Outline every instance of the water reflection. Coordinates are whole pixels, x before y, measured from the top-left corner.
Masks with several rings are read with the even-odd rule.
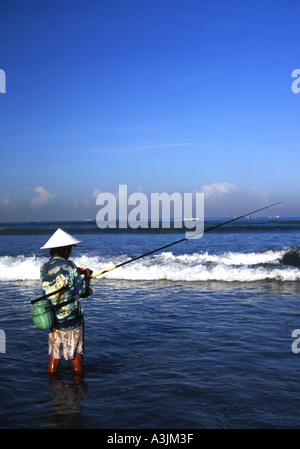
[[[69,428],[78,427],[78,419],[81,415],[81,400],[85,397],[87,388],[84,379],[79,377],[73,377],[72,381],[63,380],[59,375],[54,376],[49,376],[49,387],[51,394],[50,425],[63,428]]]

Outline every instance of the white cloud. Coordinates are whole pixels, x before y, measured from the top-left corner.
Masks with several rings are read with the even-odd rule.
[[[102,192],[97,188],[96,187],[93,191],[92,197],[95,198]]]
[[[221,183],[214,183],[206,185],[202,187],[201,192],[205,194],[205,199],[209,199],[212,200],[229,193],[238,189],[235,185],[225,182]]]
[[[10,193],[8,194],[3,195],[1,200],[0,201],[0,205],[7,207],[10,207],[15,205],[15,201],[11,194]]]
[[[30,201],[30,205],[34,207],[44,206],[45,205],[50,201],[54,199],[54,195],[47,190],[43,187],[42,186],[38,186],[33,189],[38,195],[38,196],[34,198]]]
[[[252,187],[252,192],[260,198],[262,198],[264,200],[269,200],[270,195],[269,191],[265,190],[259,190],[258,188],[254,187]]]

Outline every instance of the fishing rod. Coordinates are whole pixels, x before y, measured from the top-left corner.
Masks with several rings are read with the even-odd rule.
[[[245,217],[245,216],[249,216],[261,211],[275,206],[283,202],[281,201],[276,203],[275,203],[256,210],[242,215],[229,220],[225,222],[220,223],[205,230],[196,232],[189,236],[190,237],[185,237],[156,249],[129,260],[116,265],[99,272],[91,276],[90,279],[97,277],[106,273],[113,270],[133,262],[167,248],[180,243],[196,236],[202,233],[206,233],[213,230],[217,228],[238,220]],[[49,297],[58,293],[63,292],[68,290],[68,287],[65,286],[57,290],[42,296],[36,299],[31,301],[33,303]]]
[[[263,210],[274,206],[279,204],[283,202],[278,202],[259,209],[232,219],[214,226],[207,229],[203,231],[202,230],[192,234],[188,237],[185,237],[176,241],[163,246],[159,248],[146,253],[137,257],[121,263],[113,267],[104,270],[91,276],[91,278],[94,278],[113,270],[120,267],[133,262],[157,252],[172,246],[180,243],[196,236],[201,233],[205,233],[235,221]]]

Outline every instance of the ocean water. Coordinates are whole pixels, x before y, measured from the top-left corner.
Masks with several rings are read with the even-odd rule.
[[[31,300],[41,295],[39,267],[48,257],[48,253],[39,249],[59,226],[84,242],[72,251],[71,259],[79,266],[91,268],[95,273],[184,237],[182,230],[107,231],[98,229],[94,222],[66,222],[0,223],[0,428],[195,429],[299,428],[300,424],[300,354],[297,340],[300,327],[300,257],[299,240],[300,218],[244,218],[205,234],[202,238],[181,243],[112,271],[92,280],[93,296],[81,300],[86,316],[85,349],[85,375],[81,381],[73,379],[70,362],[61,362],[59,379],[50,379],[47,373],[48,357],[48,333],[35,328],[31,316]],[[227,221],[227,218],[205,220],[205,228]]]

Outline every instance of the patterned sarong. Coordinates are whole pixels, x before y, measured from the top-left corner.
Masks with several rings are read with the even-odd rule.
[[[74,329],[67,331],[58,330],[53,327],[49,332],[49,355],[54,358],[63,358],[66,360],[70,360],[74,359],[77,354],[83,354],[84,350],[84,325],[82,324]]]

